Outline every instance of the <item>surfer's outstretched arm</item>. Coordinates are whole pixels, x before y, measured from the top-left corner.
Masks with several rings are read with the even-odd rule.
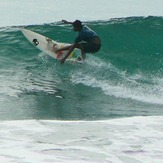
[[[69,22],[66,20],[62,20],[63,23],[68,24],[73,24],[73,22]]]

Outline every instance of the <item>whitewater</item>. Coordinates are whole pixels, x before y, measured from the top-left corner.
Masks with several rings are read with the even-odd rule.
[[[20,163],[52,163],[50,162],[95,163],[103,162],[112,163],[163,163],[163,157],[162,153],[163,149],[163,65],[163,34],[162,30],[163,24],[163,1],[159,0],[117,0],[113,2],[110,0],[101,0],[99,3],[92,0],[84,0],[80,1],[70,0],[50,0],[20,1],[0,0],[0,21],[1,19],[0,30],[0,120],[0,162],[7,163],[13,162]],[[81,20],[99,34],[102,40],[102,47],[100,52],[95,55],[88,55],[86,62],[82,65],[67,63],[61,65],[55,60],[38,50],[27,41],[22,34],[20,28],[26,28],[32,30],[56,40],[71,43],[77,34],[71,30],[71,26],[61,24],[62,18],[71,21],[77,19]]]

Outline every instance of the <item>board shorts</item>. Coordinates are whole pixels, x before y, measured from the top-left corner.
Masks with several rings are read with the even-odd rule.
[[[94,38],[89,42],[83,42],[79,43],[83,51],[83,52],[88,53],[95,53],[99,51],[101,47],[101,42],[99,38],[97,37],[95,38]],[[97,38],[98,40],[99,41],[96,40]]]

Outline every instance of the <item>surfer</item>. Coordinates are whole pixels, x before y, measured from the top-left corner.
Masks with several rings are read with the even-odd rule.
[[[73,28],[74,31],[79,33],[75,40],[73,44],[70,45],[60,49],[57,49],[57,52],[65,50],[69,50],[68,51],[64,58],[63,57],[60,61],[61,65],[76,47],[77,48],[81,50],[82,59],[81,57],[78,57],[78,60],[84,60],[86,56],[86,53],[95,53],[99,51],[101,47],[101,41],[99,37],[95,32],[85,25],[84,26],[80,20],[76,20],[73,22],[69,22],[65,20],[62,20],[63,23],[68,24],[72,24]]]

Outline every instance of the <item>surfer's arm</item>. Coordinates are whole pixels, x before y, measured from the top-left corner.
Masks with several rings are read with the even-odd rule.
[[[73,22],[69,22],[65,20],[62,20],[63,23],[68,24],[73,24]]]
[[[68,57],[74,49],[76,46],[76,44],[72,44],[72,45],[67,53],[64,58],[63,57],[60,61],[61,64],[64,63],[64,62]]]

